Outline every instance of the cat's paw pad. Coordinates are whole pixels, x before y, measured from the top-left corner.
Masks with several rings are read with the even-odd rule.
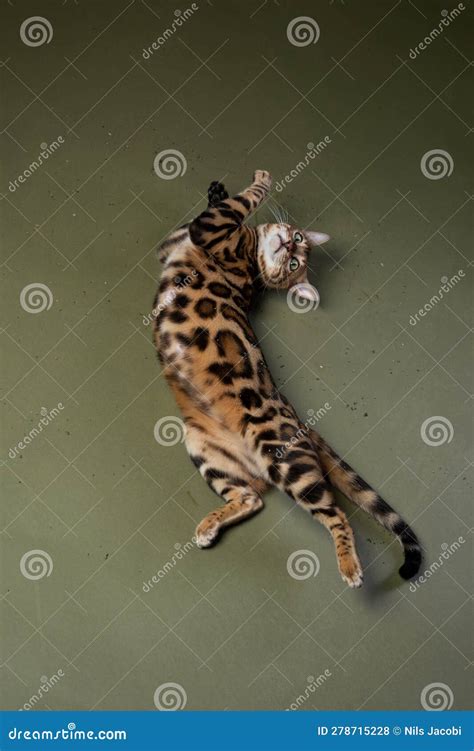
[[[340,572],[343,580],[350,588],[361,588],[363,581],[363,572],[359,561],[353,557],[348,557],[341,561],[340,562]]]
[[[272,182],[272,178],[269,172],[264,170],[256,170],[254,174],[254,182],[262,185],[268,190],[270,189]]]
[[[219,528],[218,525],[212,525],[206,522],[199,525],[196,531],[196,545],[200,548],[206,548],[212,546],[214,542],[215,542],[219,532]]]
[[[209,206],[214,207],[219,203],[227,199],[229,195],[224,185],[219,181],[213,181],[210,185],[208,189],[208,200]]]

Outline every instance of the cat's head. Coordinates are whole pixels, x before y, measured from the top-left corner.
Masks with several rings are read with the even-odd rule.
[[[329,236],[323,233],[299,229],[287,223],[260,224],[257,228],[258,245],[257,250],[257,259],[260,273],[263,283],[270,288],[285,289],[295,287],[299,296],[313,301],[317,299],[317,293],[308,281],[308,257],[311,246],[320,245],[329,240]]]

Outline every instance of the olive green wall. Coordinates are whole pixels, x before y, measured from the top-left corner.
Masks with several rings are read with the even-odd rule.
[[[303,709],[418,709],[436,700],[430,684],[440,684],[445,706],[467,708],[472,646],[469,633],[470,541],[469,463],[471,348],[469,131],[471,116],[468,9],[448,18],[442,2],[386,0],[368,2],[200,1],[197,7],[139,0],[21,3],[2,3],[2,209],[4,334],[2,371],[4,391],[1,626],[3,707],[151,709],[166,703],[191,709],[284,708],[296,703]],[[422,540],[428,577],[416,587],[398,579],[401,550],[376,524],[343,502],[351,516],[365,573],[364,588],[351,592],[340,580],[329,535],[281,494],[270,492],[263,514],[228,532],[213,550],[199,552],[191,542],[196,524],[217,502],[185,454],[177,408],[156,364],[148,316],[160,271],[154,250],[165,234],[201,209],[209,181],[223,177],[232,191],[248,185],[255,168],[270,169],[279,188],[273,194],[297,224],[330,233],[332,241],[312,254],[312,280],[322,296],[318,311],[292,312],[283,293],[268,293],[255,311],[254,324],[274,376],[303,419],[314,409],[321,433],[411,522]],[[25,20],[42,15],[37,35]],[[171,161],[157,154],[177,150]]]

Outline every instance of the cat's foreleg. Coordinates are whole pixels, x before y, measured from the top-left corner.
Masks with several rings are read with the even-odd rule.
[[[247,188],[233,197],[218,202],[216,206],[209,207],[192,221],[189,229],[191,240],[198,246],[210,251],[227,238],[244,223],[251,213],[257,209],[266,197],[271,187],[271,176],[267,171],[257,170],[254,175],[253,183]]]

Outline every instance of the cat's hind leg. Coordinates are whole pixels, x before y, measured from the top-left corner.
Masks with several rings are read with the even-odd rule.
[[[301,507],[307,511],[328,530],[332,537],[335,548],[339,570],[342,578],[350,587],[357,588],[361,586],[363,581],[362,569],[355,545],[354,535],[345,514],[335,503],[332,491],[324,480],[319,468],[309,469],[305,471],[306,476],[299,479],[303,481],[285,482],[285,489]]]
[[[331,484],[342,492],[353,502],[374,518],[386,529],[397,537],[404,551],[405,560],[399,571],[400,576],[405,579],[410,579],[418,573],[422,560],[422,550],[421,545],[415,533],[399,514],[340,457],[324,440],[316,431],[311,431],[311,438],[316,448],[325,475]]]
[[[363,581],[363,577],[362,568],[356,550],[354,536],[352,529],[343,511],[334,503],[330,506],[315,510],[308,509],[313,517],[326,527],[332,536],[336,551],[338,566],[342,578],[351,588],[357,588],[361,586]],[[304,507],[305,501],[297,501]]]
[[[209,514],[201,521],[196,530],[196,544],[202,548],[208,547],[214,544],[223,528],[237,523],[253,515],[263,508],[263,499],[249,486],[237,486],[226,483],[225,492],[220,493],[225,500],[225,504]]]
[[[273,449],[277,446],[273,441],[278,439],[278,435],[275,431],[275,438],[269,436],[272,443],[261,444],[267,462],[271,460],[271,466],[267,467],[269,475],[276,486],[287,493],[291,498],[329,531],[334,543],[339,570],[343,579],[350,587],[357,588],[362,585],[363,577],[362,569],[355,545],[354,535],[344,512],[336,505],[331,488],[325,480],[317,453],[309,441],[301,439],[289,449],[281,459],[277,459]],[[296,424],[294,432],[299,428]]]
[[[197,425],[195,420],[186,426],[186,443],[190,457],[211,489],[224,500],[224,504],[206,515],[196,528],[196,544],[202,548],[210,547],[217,539],[224,528],[238,523],[260,511],[264,505],[261,496],[267,486],[266,480],[257,477],[258,471],[251,457],[246,456],[236,437],[229,436],[226,431],[220,431],[209,425],[210,420],[206,418],[206,430],[203,425]]]

